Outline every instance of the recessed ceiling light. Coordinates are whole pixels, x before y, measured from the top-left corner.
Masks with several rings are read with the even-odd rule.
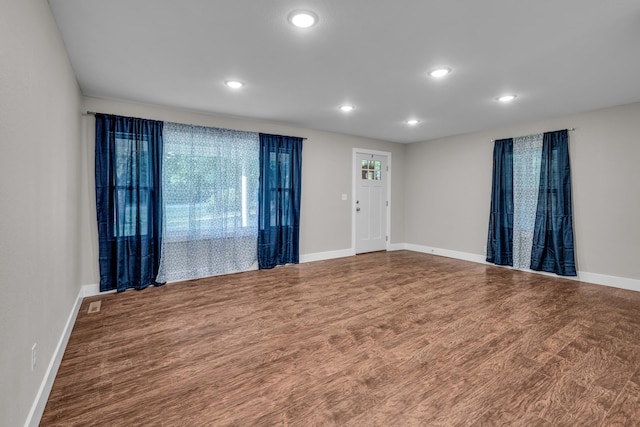
[[[504,95],[497,98],[495,99],[498,100],[500,102],[509,102],[514,100],[517,96],[517,95],[512,94],[510,95]]]
[[[428,74],[432,77],[438,78],[443,77],[447,75],[451,72],[451,68],[440,68],[432,70]]]
[[[234,89],[238,89],[243,87],[244,85],[244,83],[236,80],[229,80],[224,83],[229,87]]]
[[[314,25],[318,22],[318,16],[313,12],[306,10],[297,10],[292,12],[288,15],[288,19],[291,24],[299,28],[308,28]]]
[[[409,125],[416,125],[421,122],[419,121],[421,120],[414,119],[410,119],[405,122]]]
[[[355,107],[352,105],[342,105],[338,108],[342,111],[345,112],[349,112],[353,110],[354,110]]]

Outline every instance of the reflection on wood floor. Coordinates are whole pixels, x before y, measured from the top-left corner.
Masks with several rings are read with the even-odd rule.
[[[486,425],[531,426],[578,426],[639,425],[640,416],[640,293],[400,250],[197,280],[85,299],[73,331],[40,425],[161,426],[227,425],[482,426]],[[87,314],[90,301],[102,300],[100,312]]]

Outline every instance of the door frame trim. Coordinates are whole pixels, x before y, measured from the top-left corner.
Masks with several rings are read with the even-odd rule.
[[[351,249],[354,255],[356,254],[356,187],[357,183],[356,176],[356,172],[360,170],[356,165],[356,160],[357,154],[370,154],[383,156],[387,157],[387,164],[388,168],[387,179],[387,186],[386,190],[388,206],[386,206],[387,211],[386,220],[386,235],[388,238],[386,241],[385,250],[389,252],[391,243],[391,205],[392,195],[391,191],[392,169],[392,153],[390,152],[375,150],[360,148],[352,148],[352,193],[351,202],[352,222],[351,220],[352,238]]]

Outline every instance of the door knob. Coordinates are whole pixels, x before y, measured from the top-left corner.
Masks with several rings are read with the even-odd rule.
[[[357,207],[356,210],[358,213],[360,211],[360,207]]]

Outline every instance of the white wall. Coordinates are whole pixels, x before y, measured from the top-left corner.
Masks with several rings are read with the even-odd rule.
[[[78,226],[80,210],[79,184],[80,180],[81,96],[65,50],[47,2],[43,0],[2,0],[0,20],[0,202],[0,426],[18,426],[24,424],[44,378],[48,366],[80,289],[80,230]],[[37,367],[32,373],[30,362],[32,343],[37,343]]]
[[[573,127],[577,129],[569,134],[573,192],[574,220],[577,265],[579,272],[640,280],[640,104],[632,104],[532,123],[516,125],[488,131],[446,138],[409,145],[405,154],[405,234],[407,243],[480,255],[485,253],[490,202],[493,140]]]
[[[84,102],[85,110],[91,111],[175,122],[233,129],[304,137],[309,138],[303,142],[300,257],[321,253],[347,250],[351,248],[351,198],[352,148],[360,148],[392,152],[391,243],[404,243],[404,193],[402,185],[404,181],[403,169],[405,145],[369,139],[313,130],[254,120],[216,116],[146,105],[128,103],[85,97]],[[84,198],[81,223],[83,235],[82,246],[82,284],[96,284],[99,279],[97,263],[97,241],[94,185],[94,116],[85,116],[84,168],[83,189]],[[341,194],[348,194],[348,201],[341,200]]]

